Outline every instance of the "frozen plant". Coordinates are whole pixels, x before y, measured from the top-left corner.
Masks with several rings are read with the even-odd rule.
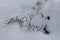
[[[42,9],[43,7],[42,7],[43,6],[43,1],[45,1],[46,2],[47,0],[41,0],[41,1],[38,1],[36,2],[36,5],[31,8],[34,10],[34,13],[32,11],[31,14],[27,14],[27,16],[22,17],[22,19],[19,19],[18,16],[16,18],[10,18],[9,21],[7,22],[7,24],[13,24],[13,23],[16,23],[19,24],[19,25],[22,28],[24,27],[25,28],[26,27],[28,31],[33,31],[36,32],[36,31],[40,31],[46,34],[49,34],[50,32],[47,30],[48,28],[47,28],[47,24],[50,19],[50,16],[45,17],[44,14],[42,13]],[[41,22],[39,22],[43,24],[39,24],[39,25],[34,25],[34,23],[32,23],[32,21],[36,16],[39,16],[40,17],[40,20],[44,20],[44,21]],[[45,20],[47,21],[44,25]],[[43,26],[40,26],[43,25]],[[36,21],[35,22],[36,23]],[[47,19],[47,20],[46,19]],[[46,24],[46,25],[45,25]]]
[[[22,28],[24,21],[18,18],[18,16],[15,18],[10,18],[7,22],[6,24],[8,25],[16,23],[19,24],[20,28],[21,26]]]

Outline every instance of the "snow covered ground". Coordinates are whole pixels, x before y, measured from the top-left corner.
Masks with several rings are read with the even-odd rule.
[[[33,14],[34,12],[35,11],[31,10],[31,6],[32,8],[38,0],[0,0],[0,40],[60,40],[60,0],[47,0],[46,4],[45,2],[44,4],[45,4],[42,10],[44,11],[42,11],[45,17],[46,16],[50,16],[51,18],[47,24],[49,25],[48,29],[49,29],[51,33],[48,35],[41,32],[40,31],[36,32],[25,31],[24,29],[20,29],[19,25],[18,24],[8,25],[5,24],[6,20],[7,20],[12,17],[15,18],[17,16],[18,16],[22,17],[27,15],[27,14],[32,12]],[[37,16],[37,20],[33,19],[36,20],[32,22],[38,21],[36,23],[38,24],[39,23],[38,20],[39,19]]]

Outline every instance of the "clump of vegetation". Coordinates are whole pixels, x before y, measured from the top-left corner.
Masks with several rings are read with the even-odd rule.
[[[37,15],[41,15],[41,17],[45,19],[50,20],[50,16],[44,17],[44,16],[41,10],[42,8],[42,4],[43,6],[42,1],[37,1],[35,6],[34,6],[31,8],[37,13],[35,14],[33,13],[28,15],[28,16],[25,17],[21,19],[17,18],[19,17],[17,15],[16,18],[11,18],[7,21],[6,25],[7,23],[8,25],[16,23],[19,24],[20,27],[23,28],[21,27],[26,27],[28,31],[30,30],[31,31],[35,31],[33,32],[38,31],[42,30],[41,29],[40,26],[32,24],[31,23],[32,19]],[[45,34],[49,34],[50,33],[47,29],[47,22],[46,25],[44,25],[42,29],[43,29]],[[27,25],[24,23],[26,20]],[[48,0],[44,0],[46,1]],[[36,6],[38,7],[35,7]],[[35,10],[36,10],[37,11],[35,11]],[[23,22],[23,20],[24,20],[24,21]],[[43,24],[42,23],[42,25],[43,25]]]
[[[18,23],[20,27],[22,27],[24,22],[25,21],[23,21],[17,17],[15,18],[10,18],[7,22],[6,24],[8,25],[16,23]]]

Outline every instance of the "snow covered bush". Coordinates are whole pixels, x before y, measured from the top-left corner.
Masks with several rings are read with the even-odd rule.
[[[24,28],[28,28],[25,30],[32,31],[40,31],[46,34],[47,34],[51,33],[47,30],[48,25],[47,27],[47,23],[50,19],[50,17],[49,16],[45,17],[44,18],[44,14],[42,12],[43,5],[46,4],[44,3],[48,1],[46,0],[39,0],[41,1],[37,1],[36,3],[37,4],[32,7],[32,11],[34,11],[34,13],[32,12],[28,14],[26,14],[28,15],[21,18],[22,19],[18,18],[18,16],[14,18],[10,18],[8,22],[6,23],[9,24],[18,23],[21,28],[26,27]]]

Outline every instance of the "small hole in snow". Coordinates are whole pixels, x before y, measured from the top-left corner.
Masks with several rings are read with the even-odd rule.
[[[50,20],[50,16],[45,17],[49,20]]]

